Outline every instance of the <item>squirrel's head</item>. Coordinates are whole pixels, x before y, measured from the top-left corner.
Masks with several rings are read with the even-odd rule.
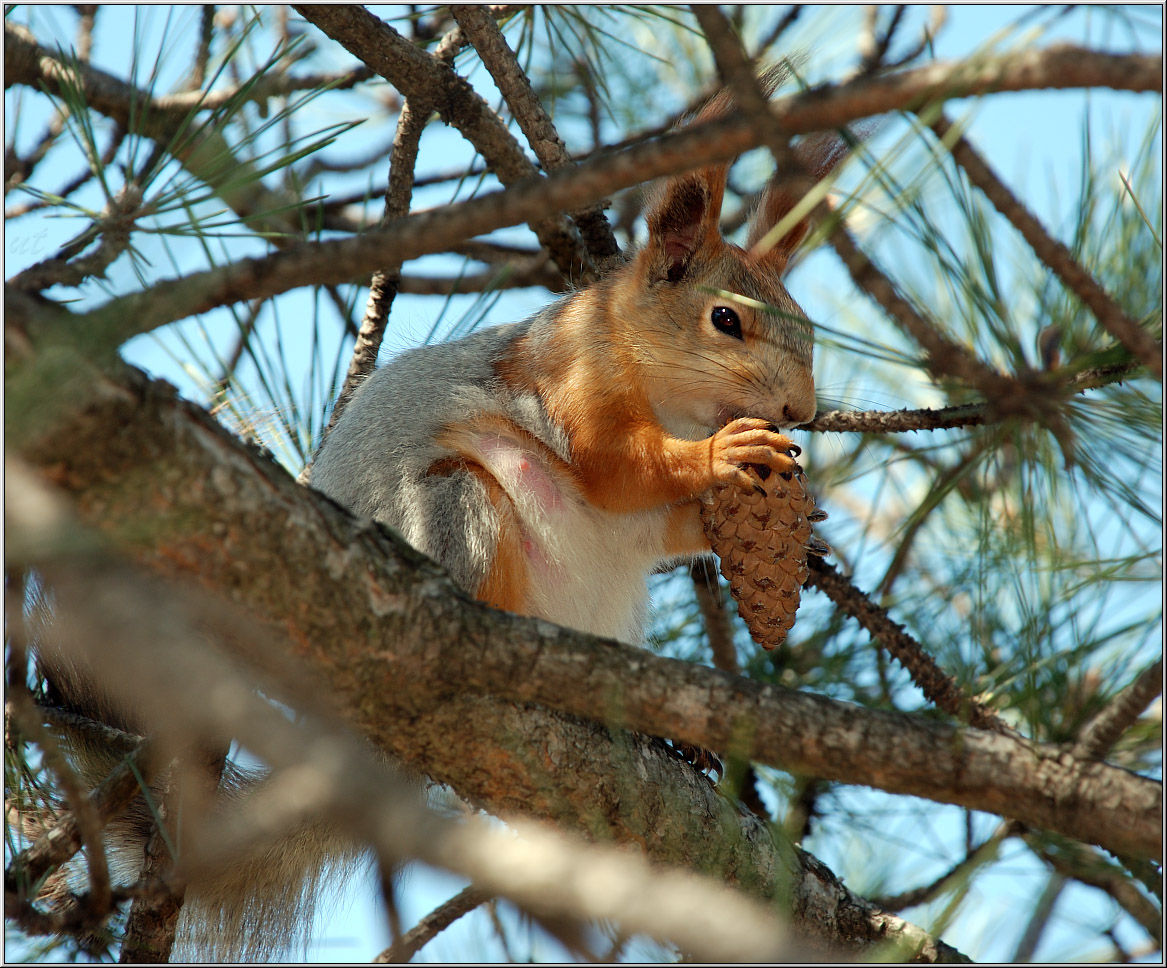
[[[633,348],[648,375],[649,395],[661,421],[687,436],[709,431],[737,416],[758,416],[786,428],[811,420],[815,412],[812,326],[781,280],[792,255],[808,234],[809,218],[796,220],[780,234],[774,231],[800,200],[805,191],[831,171],[846,154],[845,143],[835,134],[805,138],[794,152],[803,170],[795,175],[777,172],[762,190],[750,221],[745,249],[726,241],[720,233],[720,213],[730,164],[714,165],[668,179],[653,188],[645,208],[649,237],[630,267],[635,297],[627,307],[638,319],[628,321],[632,330],[644,332]],[[732,99],[722,93],[698,115],[697,121],[720,117],[732,107]]]

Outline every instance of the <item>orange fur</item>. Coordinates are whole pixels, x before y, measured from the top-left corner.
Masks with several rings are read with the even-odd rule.
[[[637,344],[649,340],[630,329],[629,320],[645,319],[646,306],[635,299],[651,289],[647,278],[658,255],[649,248],[635,261],[565,304],[555,322],[555,339],[538,341],[530,334],[514,342],[510,354],[495,367],[501,379],[517,391],[538,394],[552,419],[564,428],[571,442],[572,471],[585,499],[599,509],[619,513],[633,513],[689,500],[717,483],[728,439],[722,434],[696,441],[671,435],[658,420],[648,395],[645,369],[636,355]],[[731,288],[736,280],[747,277],[758,287],[780,286],[768,257],[757,259],[718,238],[715,243],[704,237],[700,245],[713,288]],[[795,408],[769,418],[790,423],[813,416],[813,387],[808,364],[801,374],[807,388],[792,396]],[[751,328],[750,339],[764,339],[767,322],[743,305],[739,313]],[[678,305],[674,317],[692,319],[689,305]],[[683,289],[683,298],[691,298],[692,288]],[[724,385],[731,385],[734,379],[726,372]],[[670,297],[666,294],[655,297],[662,303]]]
[[[551,418],[564,427],[571,442],[573,475],[587,502],[608,512],[631,513],[689,498],[712,484],[707,457],[708,441],[683,441],[669,435],[656,420],[634,361],[628,358],[627,345],[612,325],[620,310],[612,305],[611,291],[631,269],[625,267],[607,284],[581,294],[565,307],[557,323],[555,344],[535,346],[530,336],[516,341],[509,356],[496,366],[500,377],[515,390],[538,393]]]
[[[674,506],[670,510],[666,526],[664,549],[666,555],[679,557],[708,554],[711,545],[705,534],[698,501],[688,501]]]

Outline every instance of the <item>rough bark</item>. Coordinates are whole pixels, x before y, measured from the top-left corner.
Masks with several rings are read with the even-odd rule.
[[[117,297],[85,314],[83,325],[93,338],[111,347],[164,324],[243,299],[262,298],[310,284],[338,284],[365,276],[383,266],[445,249],[470,237],[540,217],[548,210],[575,210],[596,202],[614,191],[698,166],[731,159],[762,143],[758,127],[742,114],[721,121],[690,128],[602,156],[551,176],[526,178],[507,189],[461,203],[410,216],[391,227],[349,239],[302,244],[264,258],[239,260],[231,265],[159,282],[148,292]],[[873,78],[822,87],[771,102],[771,116],[787,135],[838,127],[858,119],[893,110],[918,108],[933,99],[965,97],[979,92],[1098,86],[1137,91],[1159,90],[1162,58],[1138,55],[1117,56],[1063,46],[982,60],[975,65],[939,63],[886,78]]]
[[[599,840],[640,845],[651,860],[705,872],[781,904],[804,939],[820,948],[858,950],[893,942],[920,960],[961,960],[961,956],[923,931],[852,894],[815,858],[775,840],[769,828],[714,789],[710,781],[645,737],[508,696],[520,686],[512,654],[503,662],[474,662],[513,635],[542,651],[565,648],[569,667],[590,661],[572,643],[619,658],[626,676],[659,661],[648,653],[489,610],[465,599],[433,564],[381,529],[358,523],[323,497],[301,487],[265,455],[234,440],[201,409],[177,399],[170,388],[129,371],[122,379],[98,381],[89,403],[76,409],[74,422],[27,440],[23,453],[72,496],[83,520],[100,527],[107,540],[153,570],[220,594],[259,619],[308,664],[316,692],[330,695],[350,723],[382,749],[498,815],[555,821]],[[250,638],[232,645],[278,681],[282,675]],[[628,719],[610,696],[595,693],[591,714],[616,723]],[[449,668],[441,668],[449,649],[467,652]],[[201,695],[195,668],[180,678]],[[74,551],[75,534],[66,530],[60,537]],[[666,673],[687,669],[682,663],[666,663]],[[98,637],[107,644],[118,638],[111,629]],[[154,623],[165,629],[168,605]],[[231,608],[217,624],[231,626]],[[478,663],[486,679],[470,670]]]
[[[323,678],[352,723],[375,743],[494,810],[532,813],[571,823],[598,822],[619,839],[643,842],[653,856],[674,851],[675,780],[657,776],[629,801],[619,750],[600,725],[560,727],[573,714],[740,755],[798,773],[862,784],[992,812],[1126,854],[1160,856],[1160,784],[1102,763],[1076,760],[1067,750],[906,716],[869,710],[754,682],[487,609],[457,592],[435,565],[378,528],[354,521],[321,496],[304,491],[275,463],[235,441],[199,408],[176,399],[166,386],[133,377],[103,381],[69,421],[22,440],[23,454],[76,496],[81,513],[140,561],[165,574],[219,590],[280,629]],[[728,852],[716,865],[739,876],[757,861],[754,845],[737,855],[746,837],[708,839],[728,819],[713,801],[705,810],[684,810],[690,846],[720,841]],[[561,711],[519,710],[513,703],[538,703]]]

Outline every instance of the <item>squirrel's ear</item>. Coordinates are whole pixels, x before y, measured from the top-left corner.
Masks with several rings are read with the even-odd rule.
[[[760,194],[757,206],[750,219],[746,247],[753,257],[778,273],[784,272],[791,256],[808,234],[810,218],[803,218],[790,227],[780,239],[768,239],[768,234],[798,204],[808,191],[829,174],[846,158],[850,149],[848,143],[836,132],[823,132],[803,139],[793,151],[802,168],[801,176],[791,177],[790,173],[776,172]],[[867,137],[875,127],[874,123],[859,128],[855,141]]]
[[[681,278],[694,253],[702,247],[715,247],[721,243],[719,220],[729,165],[716,165],[669,179],[655,189],[646,208],[646,217],[649,233],[647,252],[653,260],[663,260],[663,277],[675,282]]]
[[[703,247],[712,252],[722,244],[719,225],[721,208],[730,165],[724,163],[710,166],[665,180],[652,189],[644,209],[650,237],[644,255],[652,261],[654,274],[660,271],[663,278],[679,281],[694,253]],[[733,110],[733,98],[729,90],[722,90],[709,99],[695,114],[682,121],[678,127],[686,127],[726,117]]]

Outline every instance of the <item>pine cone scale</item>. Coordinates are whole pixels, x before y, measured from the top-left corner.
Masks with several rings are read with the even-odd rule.
[[[762,473],[753,466],[745,468],[756,482],[752,490],[725,484],[715,488],[702,500],[702,515],[707,538],[753,638],[768,651],[783,643],[796,618],[802,586],[808,577],[807,554],[830,555],[829,545],[813,535],[812,523],[826,518],[807,490],[805,472],[796,464],[796,470],[788,475]]]

